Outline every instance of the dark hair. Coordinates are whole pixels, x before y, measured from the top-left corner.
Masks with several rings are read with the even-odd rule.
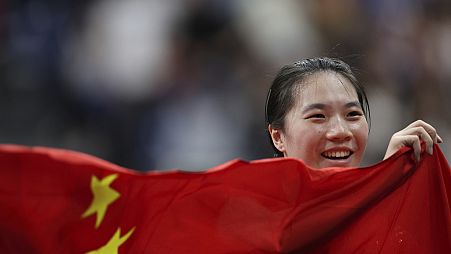
[[[348,79],[355,89],[361,106],[366,119],[370,123],[370,111],[366,94],[363,87],[359,83],[349,65],[339,59],[324,57],[316,57],[307,59],[291,64],[283,66],[278,73],[273,82],[268,92],[265,111],[266,119],[266,127],[270,125],[276,129],[284,129],[284,119],[289,110],[294,106],[295,98],[294,100],[295,89],[297,89],[304,79],[312,74],[322,71],[330,71],[338,73]],[[275,157],[280,157],[284,155],[274,146],[269,132],[268,131],[269,138],[272,146],[275,152]]]

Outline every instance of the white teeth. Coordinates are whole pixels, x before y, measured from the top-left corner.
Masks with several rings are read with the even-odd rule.
[[[327,157],[334,158],[341,158],[346,157],[350,155],[350,151],[334,151],[332,152],[326,152],[323,154]]]

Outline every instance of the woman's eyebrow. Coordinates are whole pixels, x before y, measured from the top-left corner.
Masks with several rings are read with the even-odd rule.
[[[351,101],[353,102],[349,102],[345,104],[345,108],[357,107],[362,108],[360,102],[358,101]]]
[[[326,105],[322,103],[312,103],[314,104],[310,104],[306,106],[304,106],[302,112],[303,114],[311,110],[316,109],[325,109],[326,107]]]
[[[326,104],[320,103],[312,103],[314,104],[310,104],[303,107],[302,113],[304,114],[311,110],[316,109],[320,109],[322,110],[326,108],[327,106]],[[362,108],[360,102],[358,101],[352,101],[345,104],[345,108],[349,108],[354,107]]]

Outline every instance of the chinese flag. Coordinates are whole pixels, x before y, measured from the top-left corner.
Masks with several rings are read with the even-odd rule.
[[[367,168],[330,168],[319,170],[312,169],[295,159],[270,159],[248,162],[235,160],[202,173],[164,172],[138,173],[81,153],[55,149],[0,145],[0,253],[165,253],[414,253],[451,253],[451,172],[448,162],[437,145],[433,156],[423,153],[419,165],[414,162],[410,148],[403,148],[389,159]]]

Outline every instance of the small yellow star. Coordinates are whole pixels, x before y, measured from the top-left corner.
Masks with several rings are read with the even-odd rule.
[[[113,174],[108,176],[107,176],[100,180],[95,176],[92,176],[91,183],[91,190],[93,194],[93,200],[88,209],[82,214],[82,218],[85,218],[95,213],[97,213],[95,229],[99,227],[105,215],[107,209],[109,205],[119,198],[120,194],[109,186],[117,177],[117,174]]]
[[[108,243],[96,250],[88,252],[87,254],[117,254],[118,252],[118,248],[130,237],[133,232],[135,228],[134,226],[128,233],[127,232],[124,236],[120,237],[120,229],[119,227],[113,236],[108,242]]]

